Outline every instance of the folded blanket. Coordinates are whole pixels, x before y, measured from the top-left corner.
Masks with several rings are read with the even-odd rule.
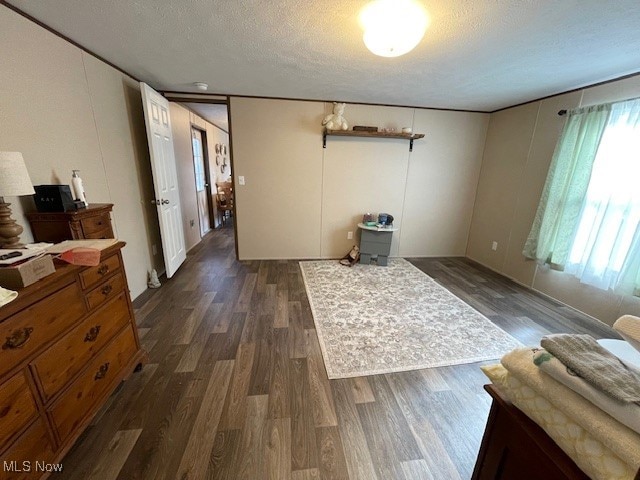
[[[544,349],[541,349],[533,354],[533,363],[539,367],[542,371],[602,409],[605,412],[636,432],[640,434],[640,405],[633,403],[620,402],[612,398],[606,394],[595,388],[577,375]]]
[[[0,287],[0,306],[2,306],[12,301],[18,296],[17,292]]]
[[[622,402],[640,402],[640,370],[625,364],[598,344],[593,337],[588,335],[556,334],[543,337],[541,341],[541,346],[590,384],[597,389]]]
[[[534,391],[501,365],[481,365],[482,370],[502,394],[544,430],[556,443],[576,464],[590,478],[594,480],[635,480],[637,469],[630,465],[616,453],[593,436],[583,428],[571,416],[566,415],[544,397]]]
[[[640,351],[640,317],[629,315],[624,315],[617,320],[613,325],[613,328],[629,343],[637,350]]]
[[[572,418],[587,432],[615,453],[637,472],[640,465],[640,435],[606,414],[599,408],[581,396],[544,373],[534,365],[532,360],[535,349],[520,348],[507,354],[500,360],[503,366],[520,381],[551,403],[563,413]]]

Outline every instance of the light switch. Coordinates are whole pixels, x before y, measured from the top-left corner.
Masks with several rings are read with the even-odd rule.
[[[243,176],[239,176],[238,179],[239,185],[245,185],[245,177]]]

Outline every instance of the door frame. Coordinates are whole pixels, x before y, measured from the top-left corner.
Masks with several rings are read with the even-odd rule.
[[[201,94],[193,94],[181,92],[176,92],[162,91],[161,93],[169,102],[186,103],[221,104],[227,106],[227,116],[229,128],[228,132],[229,138],[229,164],[232,174],[230,178],[234,194],[235,200],[233,203],[233,210],[234,244],[236,260],[239,260],[238,245],[238,233],[237,226],[238,222],[237,205],[238,196],[235,181],[236,172],[235,168],[234,159],[232,124],[231,104],[229,96]],[[224,130],[216,125],[216,128]]]
[[[206,130],[201,130],[205,176],[205,187],[207,191],[209,218],[210,230],[215,229],[214,202],[213,196],[210,164],[209,162],[208,141]]]
[[[210,169],[209,160],[207,138],[207,132],[195,124],[191,124],[192,131],[195,130],[200,131],[204,173],[205,179],[205,189],[207,197],[207,210],[209,214],[209,230],[203,235],[201,231],[201,238],[215,228],[215,219],[214,214],[212,193]],[[193,154],[193,141],[192,144],[192,151],[194,174],[195,178],[195,157]],[[197,184],[197,179],[196,182],[196,202],[198,197]],[[203,220],[199,218],[200,223]],[[199,209],[198,210],[198,214],[200,214]]]

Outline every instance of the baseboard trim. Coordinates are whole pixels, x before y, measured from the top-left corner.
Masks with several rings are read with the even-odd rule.
[[[513,282],[522,287],[535,293],[569,308],[578,313],[586,316],[608,327],[612,327],[609,324],[585,312],[550,295],[520,281],[481,262],[466,255],[465,258]]]

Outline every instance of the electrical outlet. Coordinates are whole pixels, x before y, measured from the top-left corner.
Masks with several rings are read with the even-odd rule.
[[[239,185],[245,185],[245,177],[243,176],[239,176],[238,179]]]
[[[154,243],[152,246],[152,253],[154,256],[157,255],[157,247]]]
[[[493,241],[492,243],[492,247],[491,247],[493,251],[497,251],[498,247],[498,243],[497,241]]]
[[[193,228],[195,223],[195,220],[191,219],[190,222],[190,227]]]
[[[351,231],[347,232],[347,239],[353,239],[353,233],[354,232]]]

